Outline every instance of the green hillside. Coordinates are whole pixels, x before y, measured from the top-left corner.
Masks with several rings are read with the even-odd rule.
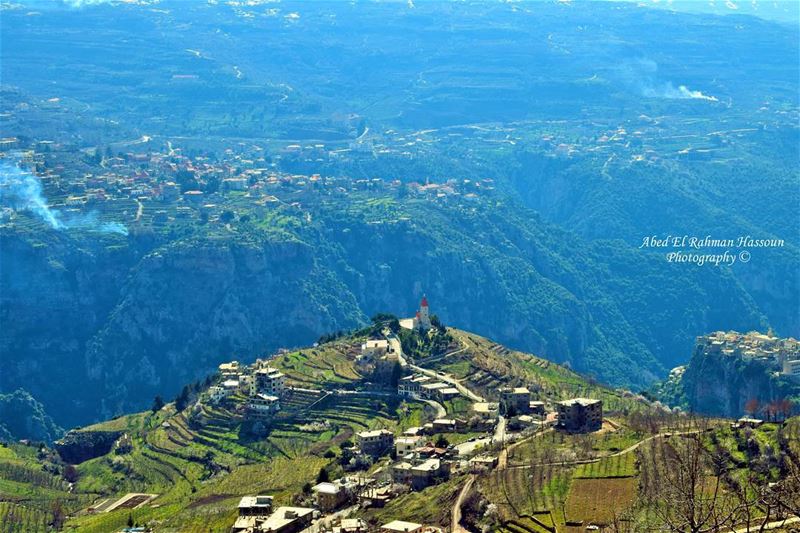
[[[204,399],[206,383],[192,389],[190,406],[178,413],[172,403],[157,411],[128,415],[83,428],[72,434],[84,439],[101,431],[130,436],[131,450],[113,450],[72,467],[63,464],[56,454],[43,446],[11,444],[0,457],[5,512],[12,517],[2,531],[44,531],[52,517],[55,501],[66,520],[66,530],[106,532],[126,525],[129,515],[138,523],[159,523],[159,531],[227,531],[235,517],[235,504],[242,495],[258,493],[272,493],[278,503],[290,504],[323,466],[333,474],[342,470],[338,463],[342,443],[352,439],[355,431],[373,428],[400,430],[433,420],[434,410],[424,403],[401,401],[395,394],[331,396],[323,400],[309,393],[292,392],[265,438],[249,435],[243,426],[236,396],[231,403],[213,406],[204,401],[194,407],[194,399]],[[462,378],[457,369],[474,360],[476,367],[494,372],[492,381],[479,381],[488,391],[504,384],[530,383],[541,387],[542,399],[561,399],[580,392],[617,400],[617,409],[646,408],[646,404],[585,381],[579,375],[539,358],[507,349],[461,330],[451,330],[458,355],[439,357],[428,355],[417,362]],[[365,379],[356,370],[355,357],[363,337],[357,335],[278,355],[269,362],[287,375],[289,386],[330,391],[340,388],[356,390]],[[152,503],[140,508],[91,513],[89,507],[102,510],[126,493],[158,494]],[[402,508],[410,518],[416,509],[399,500],[385,510],[371,514],[376,521]],[[457,491],[459,478],[434,491]],[[65,476],[77,480],[70,492]],[[432,513],[430,518],[443,520],[449,515]],[[473,380],[464,380],[472,388]]]

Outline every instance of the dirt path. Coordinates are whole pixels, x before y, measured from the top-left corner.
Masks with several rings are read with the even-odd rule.
[[[781,528],[791,524],[800,523],[800,517],[791,517],[786,519],[767,523],[763,528],[763,530],[769,530]],[[752,526],[734,530],[734,533],[751,533],[762,530],[761,526],[756,524]]]
[[[439,403],[433,400],[427,400],[421,400],[432,407],[436,410],[436,418],[441,419],[446,418],[447,414],[446,409]]]
[[[451,533],[471,533],[461,525],[461,508],[465,499],[469,492],[475,480],[475,476],[471,474],[463,486],[455,503],[452,509],[451,516]]]

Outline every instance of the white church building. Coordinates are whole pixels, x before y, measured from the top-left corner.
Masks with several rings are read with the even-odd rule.
[[[427,330],[431,328],[430,313],[427,298],[424,294],[423,296],[418,310],[416,313],[415,317],[400,320],[401,327],[412,330]]]

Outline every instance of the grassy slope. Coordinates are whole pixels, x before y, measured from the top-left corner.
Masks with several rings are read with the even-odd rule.
[[[422,424],[433,416],[429,407],[418,403],[406,403],[392,397],[351,396],[329,398],[295,420],[284,414],[265,439],[255,439],[240,435],[239,418],[231,407],[204,407],[200,413],[192,415],[192,408],[177,414],[171,404],[157,413],[138,413],[91,426],[84,430],[122,430],[133,436],[133,451],[122,455],[112,453],[80,464],[75,494],[44,494],[39,500],[41,504],[28,506],[40,521],[52,499],[62,499],[69,514],[110,497],[114,499],[128,492],[157,493],[160,497],[139,510],[72,516],[66,529],[100,533],[124,526],[130,513],[137,522],[159,521],[162,531],[227,531],[234,517],[236,501],[244,494],[272,493],[279,504],[289,504],[305,483],[313,482],[320,468],[329,464],[336,471],[335,460],[323,457],[327,450],[338,452],[338,444],[360,429],[384,427],[394,430]],[[550,400],[580,394],[599,397],[622,408],[635,407],[639,402],[603,387],[587,383],[582,377],[564,368],[529,355],[508,350],[481,337],[451,329],[464,351],[438,360],[419,360],[420,364],[447,371],[493,398],[495,386],[525,384],[537,389],[541,397]],[[361,339],[348,337],[318,347],[293,351],[276,357],[271,363],[287,374],[289,384],[306,388],[333,389],[355,385],[361,378],[354,365],[355,349]],[[370,512],[369,516],[377,521],[397,515],[406,518],[420,517],[445,524],[450,513],[444,503],[455,497],[460,480],[456,479],[441,486],[401,498],[382,511]],[[550,482],[545,493],[564,499],[569,476]],[[8,453],[0,456],[0,466],[13,462]],[[307,427],[315,422],[328,424],[321,430]],[[603,441],[606,448],[614,448],[614,444]],[[451,401],[462,412],[466,407]]]
[[[448,355],[419,360],[420,365],[448,373],[461,380],[471,389],[491,400],[497,400],[497,388],[504,385],[517,386],[527,386],[533,393],[534,398],[549,402],[580,396],[603,399],[605,412],[614,412],[640,409],[643,404],[642,400],[595,383],[565,367],[527,353],[511,350],[488,339],[465,331],[449,328],[459,346]]]

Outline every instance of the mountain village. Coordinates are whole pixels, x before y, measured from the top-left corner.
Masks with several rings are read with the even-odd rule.
[[[418,366],[407,359],[397,335],[388,328],[375,338],[369,338],[356,348],[356,364],[381,382],[369,390],[324,390],[300,388],[288,384],[286,375],[262,358],[249,365],[234,361],[220,364],[214,381],[199,398],[192,410],[195,423],[203,424],[204,405],[225,405],[238,414],[254,435],[264,434],[275,419],[302,418],[302,411],[318,403],[352,395],[395,395],[408,401],[428,403],[441,415],[430,422],[396,433],[382,427],[356,433],[352,448],[343,451],[348,461],[344,468],[347,474],[337,479],[320,479],[311,487],[306,506],[273,506],[274,498],[266,493],[242,497],[231,533],[289,533],[308,532],[359,533],[376,530],[357,517],[358,510],[385,506],[391,500],[410,491],[420,491],[447,480],[452,474],[485,472],[498,467],[504,460],[510,444],[548,429],[574,434],[600,431],[604,423],[602,400],[577,397],[552,403],[536,400],[527,387],[498,387],[490,399],[481,397],[450,376]],[[437,327],[427,300],[424,296],[414,317],[399,320],[400,327],[423,335]],[[377,529],[380,533],[441,533],[440,527],[394,519]],[[469,411],[451,414],[443,407],[458,399],[465,400]],[[452,445],[444,435],[469,435],[468,439]],[[151,501],[146,499],[135,502],[137,506]],[[145,530],[140,528],[127,528],[129,532]]]

